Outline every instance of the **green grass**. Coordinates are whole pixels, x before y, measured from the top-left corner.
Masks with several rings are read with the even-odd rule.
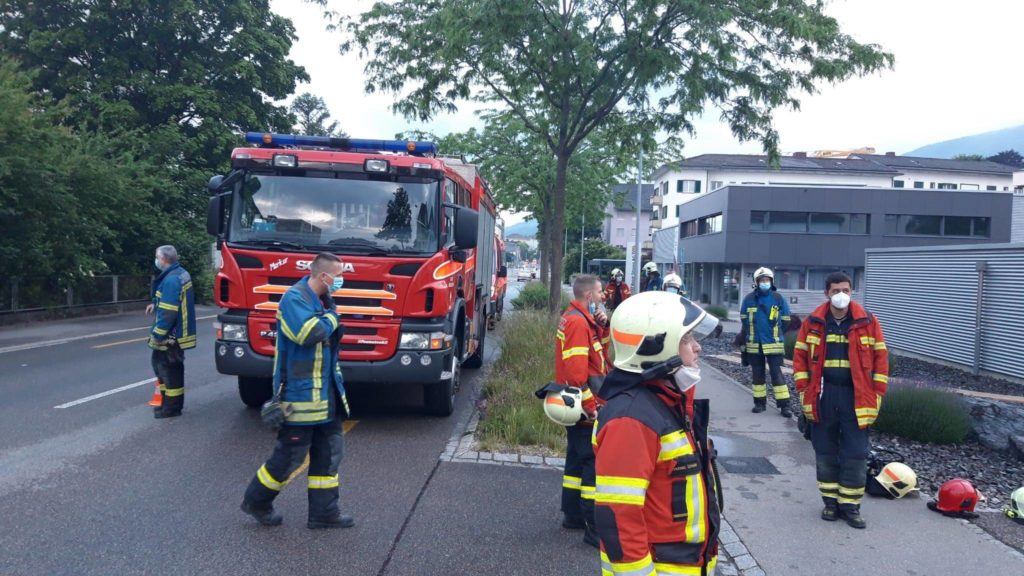
[[[728,320],[728,309],[722,306],[716,306],[709,306],[705,308],[706,312],[722,320]]]
[[[881,411],[873,427],[878,431],[890,433],[907,439],[938,444],[958,444],[967,439],[972,427],[968,408],[956,394],[937,389],[902,387],[891,387],[883,399]]]
[[[564,450],[565,430],[544,416],[542,404],[534,395],[534,391],[554,380],[554,336],[558,319],[539,311],[521,311],[507,316],[501,324],[502,349],[497,361],[489,373],[483,392],[486,403],[486,411],[479,424],[477,437],[484,451],[507,451],[525,447],[533,450],[560,452]]]
[[[523,287],[515,299],[512,300],[513,307],[517,310],[544,310],[547,308],[548,296],[548,287],[540,282],[530,282]],[[569,304],[570,299],[566,294],[562,293],[562,301],[559,309],[564,310]]]

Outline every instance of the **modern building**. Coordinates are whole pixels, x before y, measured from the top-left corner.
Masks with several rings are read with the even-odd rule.
[[[665,165],[654,173],[655,194],[652,198],[652,229],[658,229],[680,224],[682,205],[700,196],[731,185],[797,186],[941,190],[997,191],[1010,192],[1013,185],[1013,167],[987,161],[969,161],[898,156],[892,153],[880,155],[849,152],[845,158],[832,151],[821,151],[822,157],[798,153],[780,158],[777,167],[770,167],[767,156],[714,154],[702,155]]]
[[[843,270],[853,278],[855,291],[863,285],[866,249],[1010,242],[1013,194],[1007,192],[839,186],[759,185],[728,185],[690,199],[681,210],[680,240],[684,278],[694,297],[710,303],[737,306],[743,295],[751,289],[753,270],[762,265],[775,269],[777,285],[796,311],[805,313],[823,301],[824,277],[832,271]]]
[[[629,244],[634,242],[637,224],[635,203],[637,187],[635,184],[619,184],[614,186],[612,200],[605,209],[605,217],[603,229],[603,240],[608,244],[627,249]],[[651,241],[650,218],[653,211],[651,203],[651,199],[654,193],[654,184],[642,184],[641,193],[641,210],[640,219],[641,241],[647,251],[651,249]]]
[[[1013,173],[1013,192],[1014,196],[1012,220],[1015,224],[1012,231],[1011,238],[1012,242],[1024,242],[1024,223],[1024,205],[1024,170],[1019,170]]]

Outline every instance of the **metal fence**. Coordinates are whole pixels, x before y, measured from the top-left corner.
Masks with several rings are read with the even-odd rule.
[[[880,318],[889,347],[963,366],[976,371],[986,371],[1024,379],[1024,364],[1021,353],[1021,328],[1024,324],[1024,243],[987,245],[876,249],[866,250],[865,294],[864,300],[869,309]]]
[[[70,287],[57,286],[52,277],[8,278],[0,278],[0,314],[41,310],[84,307],[89,306],[144,301],[149,299],[152,277],[148,275],[108,275],[83,278]]]

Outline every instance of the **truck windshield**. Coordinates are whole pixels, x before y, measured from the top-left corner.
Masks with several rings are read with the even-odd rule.
[[[437,181],[420,178],[398,178],[395,182],[344,177],[281,176],[266,174],[248,174],[235,190],[228,234],[228,242],[256,245],[328,250],[355,253],[377,253],[432,254],[438,249],[437,195],[439,188]]]

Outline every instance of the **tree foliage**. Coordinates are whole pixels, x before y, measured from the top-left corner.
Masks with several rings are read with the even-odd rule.
[[[1024,158],[1016,150],[1010,149],[1001,152],[995,155],[986,158],[987,160],[1017,168],[1024,168]]]
[[[583,271],[586,271],[586,263],[594,259],[625,259],[625,250],[619,247],[607,244],[601,238],[587,238],[583,245],[585,249],[583,254],[584,260],[584,264]],[[568,250],[564,259],[563,266],[563,273],[566,278],[572,274],[580,272],[580,245],[578,244]]]
[[[953,160],[970,161],[981,161],[986,159],[982,154],[958,154],[952,157]]]
[[[326,136],[347,137],[346,133],[340,129],[338,121],[330,121],[331,115],[323,99],[308,92],[305,92],[294,99],[290,106],[290,111],[296,115],[297,121],[295,128],[300,134],[316,136]]]
[[[616,118],[628,129],[621,133],[622,139],[649,137],[657,128],[673,133],[692,131],[691,119],[710,106],[719,108],[737,139],[761,141],[769,156],[777,157],[778,136],[771,121],[778,107],[799,107],[798,93],[813,93],[819,82],[834,82],[890,66],[894,58],[875,46],[862,44],[842,32],[835,20],[824,14],[823,3],[800,0],[654,0],[634,3],[627,0],[463,0],[454,2],[399,0],[378,3],[347,26],[349,34],[341,49],[357,49],[368,58],[366,90],[398,93],[393,109],[409,117],[426,120],[441,112],[452,112],[460,101],[475,98],[497,104],[545,147],[555,162],[550,206],[546,210],[545,243],[553,250],[553,262],[561,262],[561,247],[551,241],[564,231],[570,170],[587,138]],[[560,291],[559,278],[552,278],[550,311],[556,311]],[[552,266],[552,275],[561,276],[558,266]]]

